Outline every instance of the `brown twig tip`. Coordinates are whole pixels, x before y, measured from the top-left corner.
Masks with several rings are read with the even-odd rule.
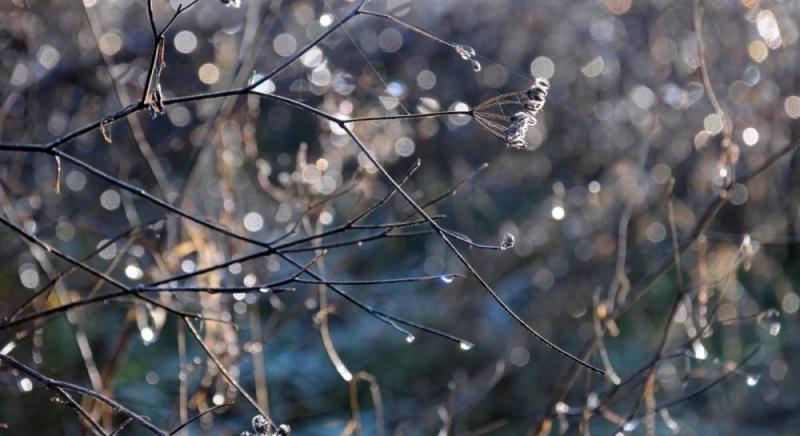
[[[148,109],[153,118],[164,112],[165,104],[161,87],[160,78],[166,65],[165,60],[165,38],[162,36],[158,36],[151,61],[151,66],[148,72],[148,76],[146,79],[146,85],[142,102],[144,106]]]

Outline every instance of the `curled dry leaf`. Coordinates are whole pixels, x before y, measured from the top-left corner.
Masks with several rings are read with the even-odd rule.
[[[109,144],[113,143],[112,139],[110,126],[113,119],[107,118],[101,122],[100,129],[102,135],[105,141]]]

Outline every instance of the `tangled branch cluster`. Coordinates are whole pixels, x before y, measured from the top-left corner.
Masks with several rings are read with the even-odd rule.
[[[129,285],[91,266],[87,261],[120,240],[132,237],[146,229],[164,231],[163,221],[136,226],[112,238],[83,260],[75,258],[47,243],[24,228],[15,216],[0,219],[5,226],[17,234],[33,249],[43,250],[70,265],[5,317],[0,325],[0,332],[24,327],[5,348],[1,359],[21,372],[40,381],[63,396],[97,433],[106,433],[98,419],[106,415],[97,407],[77,404],[66,392],[70,390],[86,393],[103,403],[115,405],[115,401],[100,393],[101,385],[91,391],[54,381],[9,356],[18,342],[39,330],[28,330],[25,326],[65,312],[77,326],[78,320],[71,315],[76,309],[133,296],[149,312],[142,327],[142,339],[151,342],[166,313],[179,317],[229,384],[258,411],[253,426],[257,434],[288,434],[288,427],[271,423],[262,403],[250,397],[226,367],[225,356],[219,356],[204,343],[218,334],[221,340],[232,333],[221,319],[180,309],[170,302],[147,296],[154,293],[231,294],[238,295],[253,293],[274,295],[294,289],[285,287],[292,284],[307,284],[329,289],[382,322],[405,335],[408,343],[416,337],[407,329],[414,329],[456,342],[462,350],[470,350],[474,344],[461,338],[372,308],[340,287],[439,280],[449,283],[462,275],[449,273],[440,275],[357,281],[339,281],[326,279],[314,270],[329,249],[354,245],[377,239],[412,237],[420,233],[396,232],[405,228],[426,224],[439,236],[503,309],[532,334],[562,354],[598,372],[602,371],[564,351],[532,329],[507,306],[454,245],[454,241],[485,249],[508,249],[514,245],[513,236],[506,235],[498,246],[477,244],[437,223],[438,217],[429,215],[424,210],[455,193],[455,187],[424,204],[419,204],[404,191],[402,185],[420,165],[414,166],[404,180],[397,182],[350,127],[352,123],[399,118],[392,116],[351,119],[340,118],[295,100],[262,90],[262,86],[350,20],[359,15],[372,15],[393,21],[429,36],[427,32],[401,22],[393,17],[364,10],[364,0],[308,45],[271,72],[250,81],[247,86],[219,92],[167,98],[161,82],[166,70],[165,53],[165,34],[182,14],[192,8],[198,1],[179,6],[169,21],[161,30],[157,30],[153,0],[148,0],[147,4],[153,39],[153,50],[141,99],[96,121],[44,144],[1,144],[0,151],[52,155],[57,165],[56,193],[60,193],[61,167],[63,162],[76,166],[104,181],[199,226],[224,236],[261,247],[261,251],[163,278],[147,284]],[[390,193],[342,225],[301,238],[291,239],[304,220],[299,220],[285,234],[269,242],[247,236],[174,205],[59,149],[92,131],[99,130],[107,143],[113,145],[111,125],[145,109],[155,118],[173,105],[238,95],[255,95],[302,110],[335,124],[343,130],[393,187]],[[244,261],[275,255],[297,269],[291,276],[266,283],[245,282],[245,286],[212,286],[213,281],[199,280],[202,276],[239,265]],[[61,294],[57,294],[61,302],[53,307],[42,307],[41,303],[65,277],[78,269],[96,278],[98,287],[105,283],[117,289],[113,292],[93,294],[69,301]],[[412,214],[401,221],[374,225],[361,225],[396,194],[400,194],[422,219],[412,220]],[[113,407],[128,417],[115,433],[134,421],[158,434],[167,434],[141,416],[123,407]],[[547,82],[539,80],[529,100],[530,113],[535,114],[543,102]],[[334,243],[320,243],[324,238],[375,229],[379,232]],[[475,71],[481,70],[474,51],[447,42],[465,59],[471,60]],[[307,207],[305,217],[332,199],[348,191],[351,187]],[[317,253],[309,261],[302,263],[290,257],[290,253]],[[402,118],[421,118],[459,114],[450,111],[406,116]],[[130,266],[126,270],[127,278],[138,279],[143,275],[138,267]],[[184,420],[173,432],[216,409],[208,406],[198,417]],[[206,327],[205,340],[191,320],[201,320]],[[332,348],[329,355],[336,366],[342,365]],[[341,372],[346,381],[354,379],[350,372],[342,368]],[[208,283],[197,285],[181,284],[194,279]],[[303,171],[305,158],[298,156],[298,167]],[[238,7],[239,3],[227,2],[228,6]]]
[[[271,412],[266,377],[266,338],[305,310],[314,310],[312,321],[330,365],[346,385],[350,415],[343,434],[362,432],[358,386],[368,385],[376,434],[385,434],[383,400],[377,377],[355,367],[336,347],[330,321],[341,309],[329,299],[329,292],[412,344],[423,334],[452,345],[453,350],[468,351],[481,344],[398,313],[397,296],[383,309],[355,290],[461,282],[478,285],[504,319],[513,321],[524,338],[547,346],[571,365],[546,410],[537,414],[534,432],[549,434],[557,425],[563,433],[576,421],[586,433],[594,417],[621,432],[632,432],[642,423],[654,434],[656,415],[671,429],[677,424],[668,411],[737,375],[757,384],[759,378],[745,369],[757,350],[743,350],[741,356],[715,360],[707,347],[710,336],[721,326],[755,324],[777,337],[782,327],[773,309],[725,318],[723,293],[739,268],[749,269],[760,245],[748,234],[733,239],[736,249],[725,258],[726,267],[709,274],[708,227],[739,186],[744,186],[797,148],[796,142],[774,152],[764,162],[737,175],[732,169],[740,157],[727,126],[719,161],[724,183],[715,183],[710,204],[693,220],[680,217],[687,230],[681,234],[673,200],[674,178],[650,206],[655,209],[665,202],[668,227],[653,227],[670,247],[639,281],[628,279],[627,230],[636,208],[645,203],[634,188],[619,218],[618,240],[605,245],[617,250],[613,279],[607,289],[596,288],[590,306],[574,312],[592,319],[588,344],[576,355],[549,339],[550,334],[518,313],[469,257],[470,249],[512,252],[522,239],[530,249],[530,240],[505,231],[498,243],[480,243],[450,227],[445,215],[434,211],[488,168],[481,164],[464,178],[424,197],[409,188],[423,163],[417,159],[400,178],[393,175],[382,147],[391,121],[467,117],[514,150],[530,149],[528,137],[550,93],[550,81],[537,76],[529,90],[500,94],[468,109],[411,113],[401,104],[401,94],[364,55],[365,62],[387,89],[382,102],[384,111],[357,116],[352,104],[324,98],[324,90],[279,82],[278,77],[298,63],[325,77],[322,46],[334,34],[343,33],[364,54],[346,26],[369,16],[448,47],[477,73],[486,70],[473,47],[448,41],[395,15],[369,10],[367,0],[356,1],[341,17],[327,4],[318,29],[304,46],[287,51],[283,62],[263,74],[254,72],[255,33],[242,51],[231,86],[208,92],[180,94],[164,84],[172,71],[166,46],[168,31],[201,0],[178,5],[159,30],[157,11],[168,7],[157,0],[145,1],[152,37],[150,60],[134,100],[117,84],[120,108],[43,143],[0,142],[1,156],[56,168],[50,198],[65,198],[88,177],[111,188],[100,195],[105,210],[124,209],[129,228],[110,231],[86,254],[86,243],[65,247],[50,240],[50,233],[86,236],[97,229],[80,229],[60,217],[53,231],[38,223],[23,198],[17,167],[3,162],[0,222],[37,264],[19,270],[32,293],[4,301],[0,330],[0,367],[24,393],[43,386],[58,403],[75,411],[87,432],[104,435],[117,434],[134,425],[156,435],[181,434],[197,422],[207,429],[241,397],[253,419],[244,435],[286,436],[291,429]],[[115,386],[120,364],[136,331],[145,345],[174,330],[178,352],[177,410],[173,419],[157,421],[116,398]],[[391,240],[409,244],[420,236],[439,243],[454,262],[432,273],[372,278],[338,278],[343,250],[379,242],[387,259]],[[675,276],[665,325],[659,330],[651,357],[631,371],[606,346],[622,333],[621,321],[669,271]],[[160,153],[176,144],[172,138],[149,136],[135,116],[145,112],[155,123],[177,115],[169,111],[220,100],[208,118],[208,127],[196,130],[196,149],[181,156],[193,165],[185,181],[170,180]],[[312,158],[306,142],[280,153],[278,140],[261,150],[255,124],[248,119],[263,104],[299,113],[322,125],[335,151]],[[90,142],[96,133],[114,155],[122,144],[112,129],[127,122],[158,191],[141,188],[121,161],[118,176],[65,147]],[[42,363],[43,336],[55,329],[48,322],[64,317],[76,341],[90,387],[44,375],[51,369]],[[120,303],[121,334],[110,346],[113,356],[102,363],[87,332],[89,310],[109,312],[106,303]],[[668,393],[657,372],[677,359],[685,360],[685,383]],[[551,218],[562,221],[571,191],[554,182]],[[586,191],[587,217],[592,205],[606,201],[600,181],[592,181]],[[451,402],[438,410],[443,434],[449,434],[456,413]],[[312,290],[298,311],[281,298]],[[345,96],[355,88],[343,75],[332,81]],[[294,170],[278,172],[263,154],[272,154]],[[686,254],[697,251],[693,276],[683,271]],[[232,115],[235,97],[247,99],[246,115]],[[252,160],[255,177],[240,177],[236,169]],[[206,192],[201,208],[191,200],[192,189]],[[357,162],[351,181],[340,180],[350,162]],[[256,195],[242,194],[237,185],[250,182]],[[722,106],[711,97],[717,117],[726,122]],[[218,178],[207,185],[201,164]],[[209,65],[206,76],[219,79],[219,68]],[[492,373],[492,387],[504,371],[499,364]],[[249,29],[258,29],[274,17],[271,10],[263,24],[255,20]],[[225,6],[240,8],[240,0],[221,0]],[[275,219],[267,224],[259,210],[268,210]],[[281,123],[281,113],[271,113],[267,121]],[[149,371],[147,383],[158,383],[158,375]],[[581,224],[570,223],[570,232],[582,232]],[[284,317],[266,318],[261,308]],[[245,383],[248,368],[252,372],[253,384]],[[254,203],[250,213],[236,209]],[[93,215],[80,204],[78,214]],[[375,143],[365,138],[379,130]],[[585,381],[586,393],[574,387]],[[259,206],[275,202],[274,210]],[[34,363],[24,363],[27,352]]]

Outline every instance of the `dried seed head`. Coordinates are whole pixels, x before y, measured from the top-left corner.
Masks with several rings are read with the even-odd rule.
[[[536,78],[533,85],[525,92],[528,100],[523,106],[524,110],[533,118],[543,106],[545,104],[546,98],[549,92],[550,85],[548,80],[541,78]]]
[[[528,115],[530,119],[535,120],[538,113],[543,106],[543,103],[537,103],[529,101],[523,105],[524,112]]]
[[[527,148],[526,136],[529,125],[535,124],[535,118],[531,118],[527,113],[522,111],[516,113],[511,119],[510,123],[506,130],[505,141],[508,146],[515,149],[523,149]]]
[[[537,78],[528,90],[502,94],[489,99],[479,104],[473,108],[473,117],[478,123],[492,134],[505,142],[510,148],[521,149],[527,148],[525,137],[528,128],[537,124],[537,115],[545,103],[549,91],[550,83],[545,79]],[[512,116],[507,115],[509,107],[516,108],[516,113]]]
[[[543,102],[549,92],[550,84],[548,80],[543,78],[536,78],[533,85],[529,89],[527,92],[527,95],[530,100],[535,100],[540,97]]]

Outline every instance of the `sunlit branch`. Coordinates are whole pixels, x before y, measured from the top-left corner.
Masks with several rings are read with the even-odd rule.
[[[509,307],[466,259],[460,251],[456,248],[448,237],[443,228],[424,211],[402,188],[388,172],[373,154],[347,126],[341,125],[358,147],[384,176],[416,212],[425,219],[460,261],[479,282],[500,307],[526,330],[549,347],[566,357],[600,374],[605,374],[605,371],[582,360],[561,348],[532,328]]]

